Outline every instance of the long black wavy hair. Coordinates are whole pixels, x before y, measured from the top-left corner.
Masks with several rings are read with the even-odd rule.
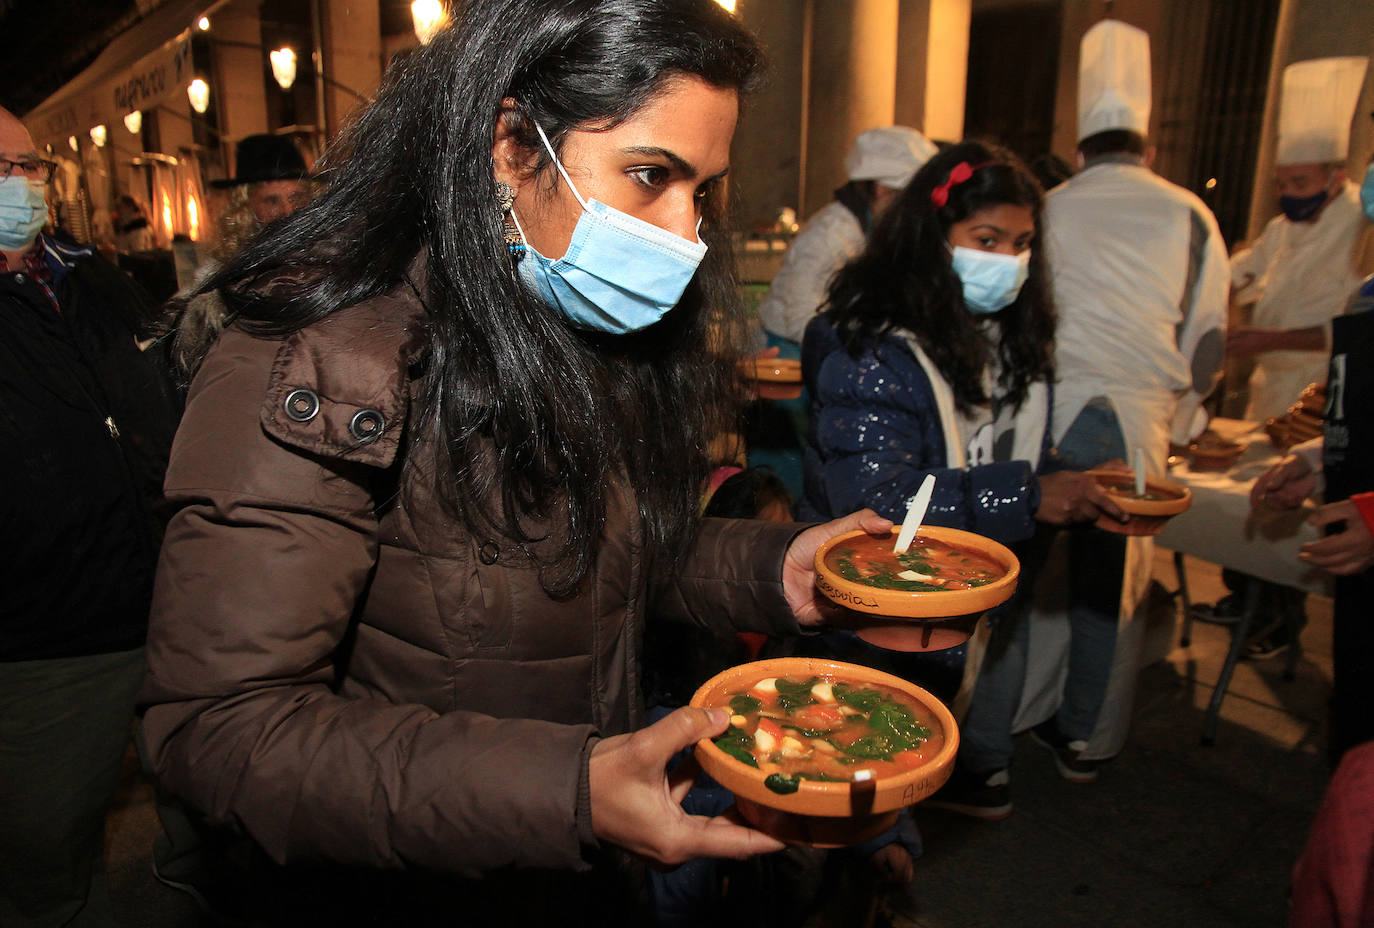
[[[875,224],[863,253],[844,267],[831,284],[828,301],[842,343],[855,357],[878,336],[900,327],[911,332],[950,385],[958,408],[965,413],[990,401],[984,389],[983,372],[992,359],[998,360],[998,397],[1018,408],[1033,382],[1052,379],[1055,318],[1040,241],[1043,192],[1031,171],[1010,151],[988,143],[968,141],[944,149],[923,166]],[[1030,257],[1029,276],[1015,301],[995,315],[1001,336],[994,345],[984,333],[979,319],[965,309],[961,282],[953,268],[948,239],[950,228],[980,211],[1004,204],[1023,205],[1032,210],[1036,232]],[[931,194],[961,162],[975,168],[970,179],[951,187],[945,205],[936,207]]]
[[[744,341],[724,203],[706,200],[701,234],[710,249],[677,308],[642,333],[604,337],[577,329],[520,285],[504,241],[492,166],[493,133],[504,98],[516,100],[516,138],[533,153],[542,150],[532,127],[537,120],[558,151],[568,130],[591,123],[612,127],[633,116],[675,77],[695,76],[716,87],[748,92],[762,74],[765,58],[756,40],[713,0],[483,0],[467,4],[454,25],[392,65],[376,98],[321,160],[327,188],[313,203],[268,229],[204,285],[223,289],[240,323],[255,332],[283,336],[399,285],[417,253],[428,265],[423,295],[429,337],[422,406],[411,428],[437,448],[433,471],[440,500],[473,531],[493,530],[538,551],[542,584],[553,595],[573,595],[588,575],[601,537],[612,485],[624,481],[634,493],[650,549],[674,558],[693,531],[710,438],[734,426],[739,392],[734,363]],[[541,155],[539,172],[553,170]]]

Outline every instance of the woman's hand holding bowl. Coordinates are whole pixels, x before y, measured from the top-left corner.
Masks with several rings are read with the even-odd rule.
[[[793,540],[784,557],[782,578],[785,596],[799,623],[804,626],[817,626],[842,610],[819,592],[816,586],[815,561],[816,552],[825,541],[840,534],[860,529],[873,534],[888,534],[891,530],[894,522],[879,515],[871,509],[865,509],[803,531]]]
[[[683,707],[652,725],[632,733],[605,738],[593,747],[589,763],[589,783],[593,830],[598,839],[619,846],[655,864],[670,867],[698,857],[741,858],[782,850],[784,843],[743,825],[728,815],[712,817],[689,815],[681,806],[699,768],[693,760],[682,764],[671,772],[665,770],[672,756],[703,738],[717,737],[728,727],[729,713],[724,710]]]
[[[1056,525],[1095,521],[1103,513],[1124,523],[1130,518],[1113,499],[1103,486],[1088,472],[1063,470],[1040,476],[1041,502],[1035,514],[1036,520]],[[1130,470],[1124,466],[1117,469]]]

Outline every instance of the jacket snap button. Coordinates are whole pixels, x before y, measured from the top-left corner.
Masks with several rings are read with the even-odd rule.
[[[349,432],[359,444],[370,444],[382,435],[385,424],[384,416],[377,410],[370,408],[363,408],[354,415],[349,424]]]
[[[482,563],[486,565],[493,565],[498,559],[500,551],[499,547],[495,542],[488,541],[481,545],[478,552],[478,556]]]
[[[320,403],[317,395],[309,389],[301,388],[292,391],[285,397],[284,406],[286,415],[292,420],[298,422],[307,422],[313,419],[319,411]]]

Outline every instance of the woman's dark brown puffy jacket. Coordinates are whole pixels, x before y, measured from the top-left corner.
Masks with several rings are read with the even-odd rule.
[[[645,613],[768,632],[797,631],[779,582],[781,559],[798,526],[708,519],[674,580],[651,577],[631,501],[614,497],[587,592],[565,602],[545,595],[524,551],[498,537],[477,537],[443,514],[423,470],[427,448],[406,449],[402,436],[418,384],[407,373],[421,350],[420,306],[408,287],[332,316],[285,339],[261,339],[230,328],[208,356],[192,388],[165,484],[169,498],[181,507],[168,529],[157,578],[149,642],[143,735],[155,771],[171,791],[218,822],[236,822],[278,862],[317,859],[369,868],[422,868],[477,878],[510,868],[585,869],[592,844],[586,789],[586,758],[595,740],[639,725],[638,658]]]

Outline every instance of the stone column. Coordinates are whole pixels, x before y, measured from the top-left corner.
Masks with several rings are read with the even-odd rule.
[[[211,106],[216,107],[221,135],[225,148],[225,163],[232,169],[233,143],[246,136],[267,132],[266,87],[264,82],[266,53],[262,46],[261,27],[257,3],[250,0],[235,0],[215,13],[211,35],[214,51],[214,77],[211,88]]]
[[[744,105],[732,148],[731,193],[735,197],[739,223],[744,230],[773,222],[780,207],[799,209],[805,165],[804,149],[807,84],[807,48],[812,0],[738,0],[736,12],[742,23],[760,39],[769,57],[770,70],[765,84]]]
[[[972,0],[901,0],[900,6],[898,55],[896,65],[894,122],[916,128],[932,139],[953,142],[963,138],[967,69]]]
[[[814,5],[805,150],[806,168],[799,214],[806,217],[830,201],[834,190],[848,180],[842,160],[853,140],[865,128],[894,123],[897,74],[898,0],[825,0]]]
[[[324,77],[323,104],[324,124],[321,128],[325,142],[333,138],[352,112],[374,95],[380,83],[382,71],[380,9],[375,0],[319,0],[319,66]]]

